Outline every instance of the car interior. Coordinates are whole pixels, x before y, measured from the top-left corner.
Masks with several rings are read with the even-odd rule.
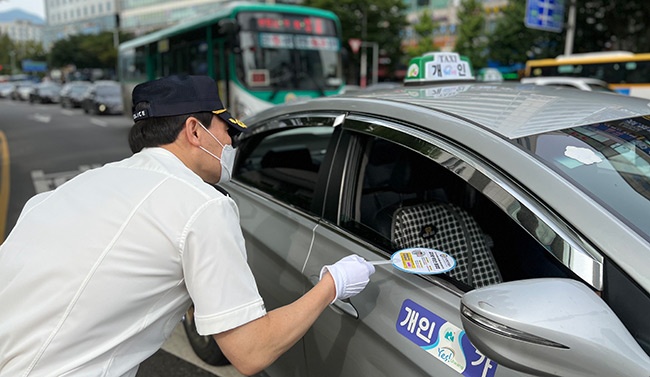
[[[519,224],[477,189],[446,167],[432,159],[390,140],[362,135],[363,148],[360,166],[350,169],[357,171],[357,189],[344,192],[353,203],[351,213],[342,212],[340,225],[390,254],[400,249],[417,247],[438,249],[456,258],[457,266],[446,274],[448,279],[462,289],[467,290],[506,281],[542,277],[577,277],[524,229],[538,229],[533,223],[539,220],[524,210],[517,213]],[[332,127],[300,127],[266,134],[248,140],[238,160],[235,174],[236,178],[261,190],[286,203],[311,212],[320,168],[332,135]]]
[[[567,277],[573,274],[538,242],[486,197],[461,178],[435,161],[409,149],[384,139],[375,138],[367,142],[365,169],[362,169],[362,187],[358,209],[358,223],[351,227],[357,229],[365,228],[368,239],[388,250],[419,247],[438,249],[451,255],[457,260],[457,267],[446,274],[465,288],[485,286],[505,281],[548,276]]]

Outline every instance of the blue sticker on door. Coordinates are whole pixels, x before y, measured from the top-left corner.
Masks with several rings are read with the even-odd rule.
[[[403,302],[396,325],[397,331],[427,352],[464,376],[471,377],[494,377],[498,365],[478,351],[471,343],[463,330],[433,313],[420,305],[408,299]]]

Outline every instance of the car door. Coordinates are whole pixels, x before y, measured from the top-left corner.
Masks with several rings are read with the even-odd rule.
[[[493,376],[497,366],[477,351],[463,334],[458,309],[463,290],[448,281],[436,278],[431,279],[399,272],[390,266],[377,266],[370,283],[362,293],[348,300],[336,302],[326,310],[305,337],[305,343],[310,376],[359,376],[363,375],[384,376],[456,376],[460,374]],[[348,149],[340,150],[335,159],[336,164],[344,164],[345,168],[337,169],[343,176],[328,183],[327,203],[336,202],[335,207],[326,211],[326,221],[316,229],[314,244],[305,272],[314,283],[322,265],[330,264],[349,254],[357,254],[369,260],[385,260],[394,250],[380,241],[375,231],[360,222],[361,210],[377,203],[382,206],[390,200],[399,198],[402,193],[388,193],[362,201],[362,196],[373,195],[363,182],[370,164],[395,161],[399,158],[391,151],[378,151],[373,157],[366,154],[366,136],[348,131],[343,137],[341,145],[347,145]],[[374,122],[355,122],[369,132],[385,133],[387,129]],[[390,174],[379,167],[374,178],[377,188],[374,193],[380,194],[383,179],[388,179]],[[355,123],[353,116],[347,118],[344,129]]]
[[[326,160],[334,130],[334,116],[300,116],[269,121],[256,128],[251,136],[245,139],[239,149],[232,183],[225,185],[238,205],[242,230],[245,238],[249,263],[268,311],[295,301],[303,294],[308,286],[308,281],[303,272],[312,241],[313,230],[318,223],[321,204],[319,182],[327,176]],[[301,340],[265,371],[269,376],[305,376],[307,372]]]
[[[581,250],[571,233],[557,227],[552,216],[538,216],[541,212],[534,201],[520,200],[526,196],[500,174],[467,151],[408,125],[353,114],[346,117],[325,199],[324,221],[316,228],[313,244],[304,272],[314,284],[321,267],[350,254],[357,254],[369,260],[384,260],[400,248],[429,248],[435,238],[435,248],[447,252],[459,262],[451,273],[426,277],[401,272],[388,265],[378,265],[365,290],[355,297],[334,303],[324,312],[304,338],[309,376],[460,376],[521,376],[525,374],[504,367],[485,357],[471,344],[462,327],[459,310],[462,294],[475,288],[512,280],[540,277],[566,277],[580,279],[595,287],[601,285],[602,261],[593,250]],[[409,240],[395,234],[400,225],[400,216],[411,216]],[[570,261],[581,276],[563,264],[562,260]],[[561,252],[567,253],[565,260],[556,256]],[[431,121],[451,122],[447,117]],[[421,216],[424,210],[437,215]]]

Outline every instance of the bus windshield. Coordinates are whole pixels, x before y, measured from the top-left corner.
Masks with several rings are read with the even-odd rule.
[[[340,69],[340,45],[336,27],[333,20],[312,16],[264,12],[246,12],[238,14],[238,24],[242,26],[239,35],[239,46],[242,52],[237,55],[237,75],[239,80],[250,89],[270,90],[276,93],[281,90],[298,90],[319,91],[323,96],[325,90],[335,90],[342,85],[342,73]]]

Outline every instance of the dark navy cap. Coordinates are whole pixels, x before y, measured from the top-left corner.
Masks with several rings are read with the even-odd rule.
[[[173,116],[205,112],[211,112],[221,118],[229,126],[241,132],[246,131],[247,125],[230,115],[220,100],[215,80],[207,76],[172,75],[155,80],[139,84],[133,89],[132,97],[133,111],[133,118],[135,122],[146,118]],[[149,108],[135,112],[135,105],[141,102],[149,103]]]

